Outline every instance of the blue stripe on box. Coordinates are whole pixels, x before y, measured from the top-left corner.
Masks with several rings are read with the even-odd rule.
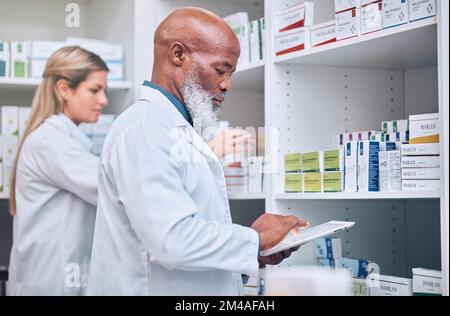
[[[327,252],[326,257],[330,259],[333,259],[332,241],[330,238],[325,238],[326,250]]]

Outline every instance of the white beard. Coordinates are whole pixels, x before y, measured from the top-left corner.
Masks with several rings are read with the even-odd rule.
[[[196,82],[193,72],[189,72],[186,80],[182,88],[181,93],[187,108],[192,118],[195,130],[200,133],[206,128],[214,125],[217,121],[217,116],[220,108],[214,106],[213,99],[217,96],[206,91]],[[224,94],[220,94],[219,97],[224,97]]]

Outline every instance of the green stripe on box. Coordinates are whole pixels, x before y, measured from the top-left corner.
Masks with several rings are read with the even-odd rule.
[[[324,152],[324,170],[327,171],[340,171],[340,151],[341,150],[338,149],[334,150],[329,150]]]

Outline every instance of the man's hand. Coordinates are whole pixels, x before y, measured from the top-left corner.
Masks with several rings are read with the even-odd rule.
[[[251,228],[255,229],[258,233],[260,238],[260,250],[264,251],[270,249],[278,244],[292,229],[304,227],[308,227],[309,223],[294,216],[284,216],[265,213],[261,216],[252,224]],[[272,265],[280,263],[284,259],[290,256],[291,252],[298,250],[299,246],[270,256],[261,256],[258,258],[261,266],[268,264]]]
[[[244,153],[249,152],[253,149],[255,141],[250,134],[241,129],[226,129],[218,134],[218,135],[208,142],[208,145],[219,158],[223,158],[228,155],[233,154],[235,155]]]

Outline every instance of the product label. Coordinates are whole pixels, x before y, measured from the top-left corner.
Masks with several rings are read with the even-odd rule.
[[[306,173],[303,175],[304,179],[304,192],[309,192],[314,193],[323,191],[322,190],[322,174],[319,172],[309,172],[311,173]]]
[[[341,151],[338,149],[334,150],[329,150],[324,152],[324,170],[329,171],[340,171],[342,166],[341,165]]]
[[[342,192],[343,188],[343,173],[341,172],[325,172],[323,175],[323,184],[324,192]]]
[[[320,159],[319,152],[311,152],[307,153],[302,153],[302,171],[307,172],[321,171],[320,170]]]
[[[298,193],[303,191],[303,185],[302,187],[303,181],[303,174],[297,174],[291,173],[293,174],[285,174],[285,192],[294,192]]]
[[[296,172],[301,171],[301,153],[293,153],[291,154],[286,154],[285,157],[285,172]]]

